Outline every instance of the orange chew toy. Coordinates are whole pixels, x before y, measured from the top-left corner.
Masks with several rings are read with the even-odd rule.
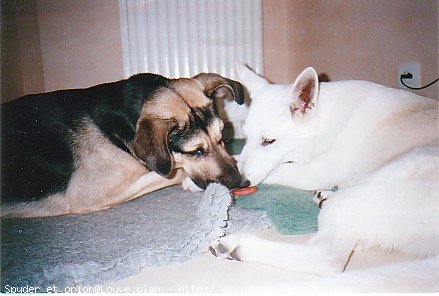
[[[247,195],[255,193],[258,189],[257,186],[250,186],[248,187],[235,189],[231,191],[232,196],[235,197]]]

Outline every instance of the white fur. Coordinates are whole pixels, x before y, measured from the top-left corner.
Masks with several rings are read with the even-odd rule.
[[[291,270],[323,274],[342,271],[352,251],[357,247],[380,247],[386,249],[396,249],[425,258],[432,258],[439,254],[439,187],[438,106],[436,101],[404,91],[389,88],[365,81],[344,81],[320,84],[320,90],[314,69],[307,68],[292,85],[279,85],[271,84],[244,66],[238,64],[238,73],[252,95],[252,102],[244,128],[248,140],[239,159],[239,168],[253,186],[261,182],[287,185],[306,190],[328,190],[335,186],[340,188],[325,201],[319,215],[319,231],[307,245],[295,245],[265,241],[256,237],[244,235],[227,236],[211,245],[217,256],[267,264]],[[307,108],[300,109],[302,86],[315,82]],[[264,140],[276,141],[262,146]]]

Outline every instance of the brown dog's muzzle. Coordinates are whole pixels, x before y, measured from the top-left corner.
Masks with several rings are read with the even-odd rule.
[[[236,162],[230,157],[226,157],[227,161],[221,163],[219,167],[221,173],[215,178],[217,180],[216,181],[230,189],[240,188],[242,186],[246,184],[243,184],[243,178],[240,173],[237,166]],[[215,182],[215,180],[212,180],[212,182]]]
[[[230,189],[240,188],[245,185],[248,181],[244,182],[242,177],[239,172],[235,164],[223,164],[221,167],[221,173],[215,176],[215,175],[211,176],[206,179],[205,176],[191,176],[191,178],[197,186],[205,190],[210,183],[219,183],[225,186]]]
[[[242,181],[242,177],[238,170],[236,166],[235,166],[231,169],[225,170],[227,172],[218,178],[219,183],[225,186],[230,189],[233,189],[241,187]]]

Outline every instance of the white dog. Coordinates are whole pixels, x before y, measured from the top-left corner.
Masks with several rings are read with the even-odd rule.
[[[323,274],[343,271],[353,250],[358,246],[367,247],[377,246],[386,249],[395,249],[424,258],[439,255],[439,188],[438,105],[436,101],[404,91],[393,89],[365,81],[344,81],[319,84],[317,74],[313,68],[305,69],[292,85],[274,85],[244,66],[238,64],[238,72],[243,83],[249,90],[252,100],[248,116],[244,125],[247,141],[239,160],[240,171],[254,186],[261,182],[287,185],[306,190],[329,190],[335,186],[339,188],[336,192],[324,191],[315,198],[320,202],[328,198],[323,204],[318,218],[319,231],[305,246],[266,241],[251,235],[229,235],[211,245],[210,251],[218,257],[265,264],[295,271]]]

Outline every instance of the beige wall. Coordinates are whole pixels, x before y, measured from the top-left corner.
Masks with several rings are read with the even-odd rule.
[[[123,67],[118,0],[11,0],[2,2],[2,68],[1,93],[2,103],[26,94],[70,88],[86,87],[123,78]]]
[[[2,102],[7,101],[25,94],[44,92],[44,82],[39,33],[36,0],[17,1],[6,1],[2,2],[2,25],[1,30],[2,34],[1,45],[2,60],[1,67],[1,94]]]
[[[96,84],[123,79],[123,68],[119,13],[118,0],[65,0],[61,1],[45,0],[38,0],[38,13],[43,64],[44,68],[45,87],[46,91],[54,90],[62,88],[74,88],[91,86]]]
[[[432,80],[438,75],[438,0],[263,0],[263,19],[265,75],[275,83],[290,83],[305,66],[313,66],[320,72],[326,72],[332,80],[353,79],[366,79],[397,88],[398,65],[409,62],[420,62],[421,68],[422,84]],[[24,94],[65,88],[84,87],[123,78],[123,68],[118,0],[12,0],[1,2],[11,4],[2,9],[2,102]],[[437,85],[417,93],[438,98]]]
[[[418,62],[421,66],[421,83],[425,84],[438,77],[438,0],[352,0],[346,1],[334,0],[264,0],[264,32],[274,32],[270,34],[264,34],[265,75],[274,82],[283,83],[292,82],[302,69],[308,66],[314,66],[318,71],[327,73],[332,80],[359,79],[369,80],[393,87],[398,87],[397,73],[399,65],[411,62]],[[422,95],[438,98],[438,83],[436,85],[425,90],[416,92]]]
[[[293,75],[291,66],[294,60],[291,52],[289,39],[291,34],[290,15],[291,0],[263,0],[262,4],[263,14],[263,43],[264,73],[267,78],[276,83],[285,83],[291,81]]]

